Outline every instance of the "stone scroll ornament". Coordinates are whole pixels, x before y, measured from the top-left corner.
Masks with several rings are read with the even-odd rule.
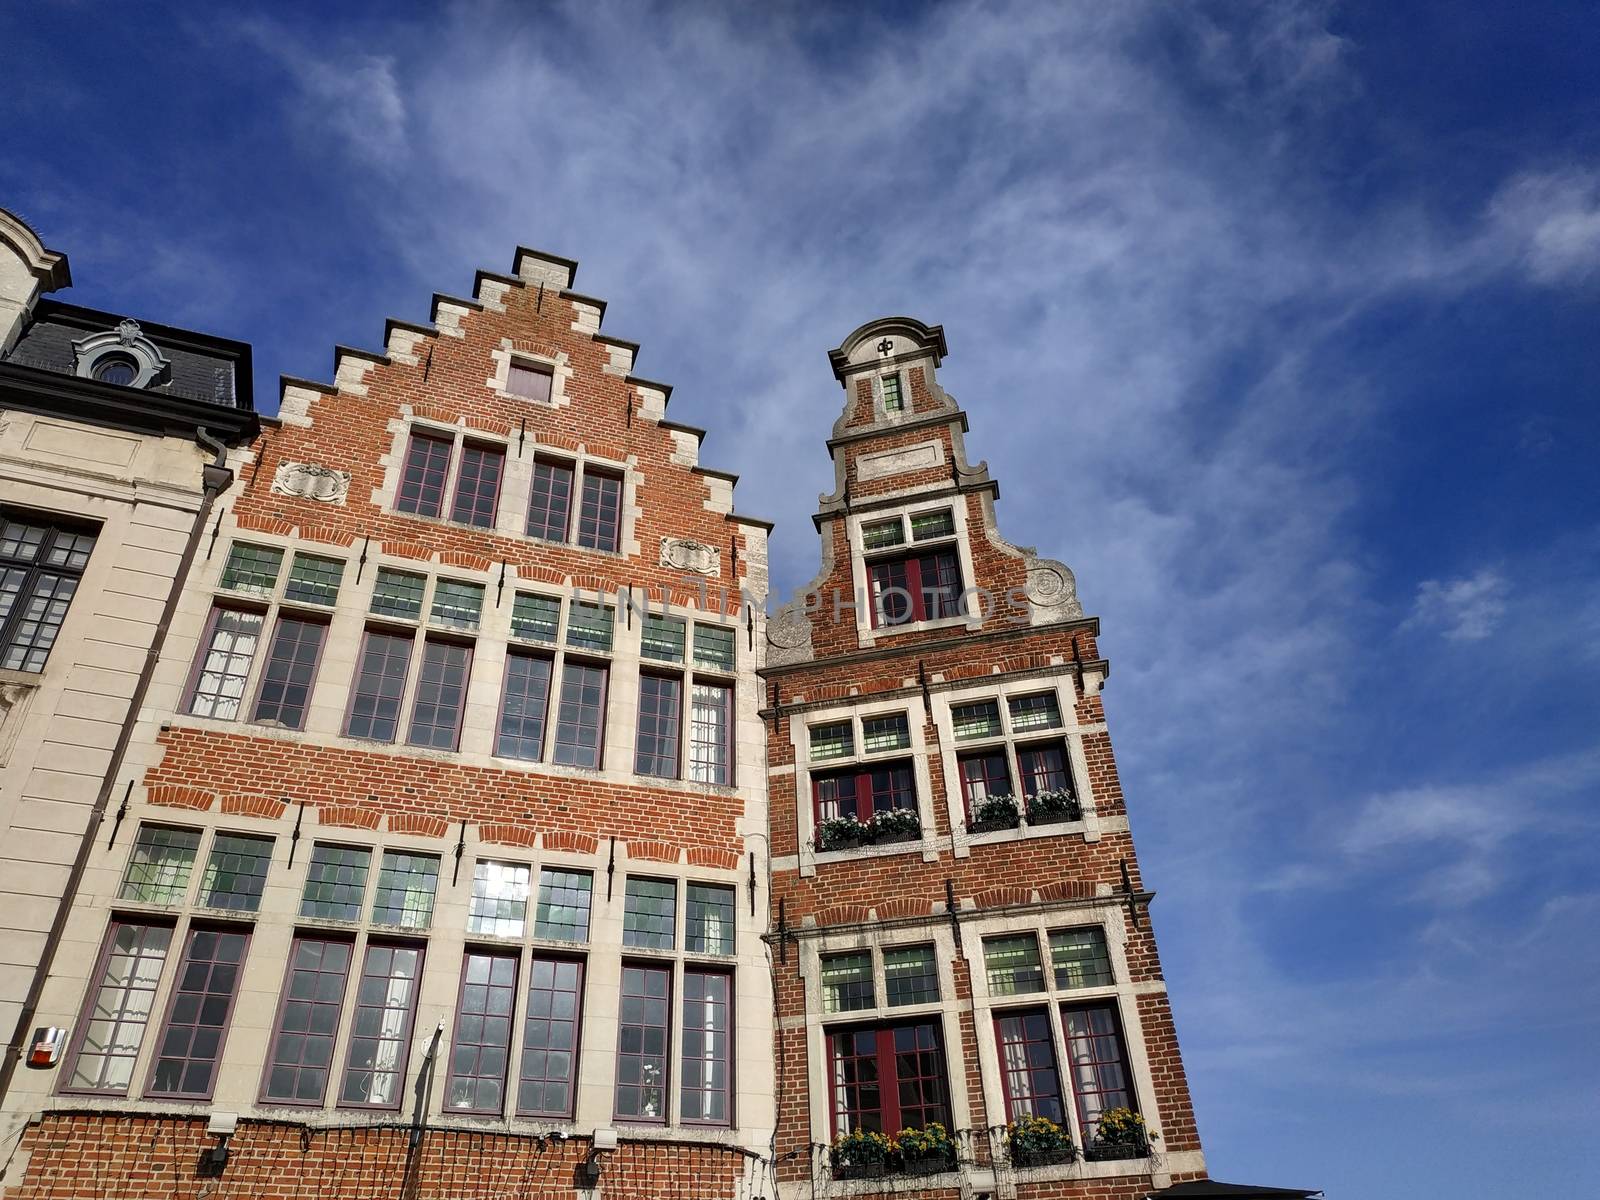
[[[660,565],[710,577],[721,577],[719,548],[688,538],[662,537],[660,545]]]
[[[271,489],[274,493],[305,498],[325,503],[342,505],[346,502],[351,478],[350,473],[312,464],[292,462],[284,462],[277,467]]]

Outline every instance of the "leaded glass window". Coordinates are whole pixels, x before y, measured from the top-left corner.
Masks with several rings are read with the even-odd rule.
[[[734,889],[730,886],[690,883],[687,887],[686,900],[685,950],[692,953],[724,955],[732,954],[734,949]]]
[[[420,618],[426,581],[423,575],[385,567],[378,569],[370,611],[375,615],[414,620]]]
[[[983,946],[989,990],[994,995],[1008,995],[1030,993],[1044,990],[1044,981],[1037,939],[1032,933],[985,939]]]
[[[457,580],[441,579],[436,582],[429,620],[435,624],[455,629],[476,630],[480,623],[485,591],[484,585]]]
[[[541,870],[534,931],[536,937],[581,942],[588,939],[593,877],[587,872],[548,867]]]
[[[904,540],[904,531],[901,519],[897,517],[887,520],[867,523],[862,526],[863,547],[868,550],[880,549],[900,545]]]
[[[330,606],[336,603],[345,566],[345,560],[300,552],[294,556],[284,597],[289,601]]]
[[[1052,965],[1056,987],[1068,989],[1112,985],[1114,979],[1103,928],[1097,926],[1053,931],[1049,935]]]
[[[521,937],[525,928],[532,870],[527,865],[483,860],[476,864],[469,907],[468,932],[506,937]]]
[[[954,535],[953,513],[949,508],[936,511],[916,514],[910,518],[912,541],[921,541]]]
[[[1062,721],[1056,694],[1047,692],[1024,696],[1014,697],[1009,700],[1009,710],[1012,728],[1016,732],[1035,729],[1060,727]]]
[[[570,607],[567,634],[567,644],[576,648],[600,652],[610,652],[612,648],[614,624],[614,609],[608,605],[601,605],[574,600]]]
[[[887,1003],[891,1006],[927,1003],[939,1000],[939,986],[934,948],[928,945],[886,949],[883,954]]]
[[[683,620],[657,614],[648,614],[643,618],[641,653],[643,657],[663,661],[679,663],[684,661],[686,648],[687,626]]]
[[[854,753],[853,729],[850,721],[810,727],[809,734],[810,758],[814,761],[846,757]]]
[[[553,644],[557,639],[560,609],[560,600],[554,597],[520,592],[515,595],[511,620],[512,636],[522,639]]]
[[[693,657],[697,665],[719,670],[733,671],[735,664],[735,629],[726,626],[698,623],[694,626],[693,643]]]
[[[300,909],[302,917],[355,922],[360,917],[371,861],[371,850],[364,848],[319,843],[314,846]]]
[[[628,877],[626,885],[623,944],[629,946],[671,950],[675,946],[676,882],[672,880],[651,879]]]
[[[384,851],[374,897],[372,918],[375,923],[403,928],[426,929],[431,923],[439,871],[439,860],[437,856],[396,851]]]
[[[284,553],[282,548],[257,545],[243,542],[233,542],[220,578],[220,586],[225,589],[260,595],[269,595],[275,586],[281,569]]]
[[[952,706],[953,735],[960,740],[998,736],[1002,733],[997,703],[993,699]]]
[[[872,1008],[876,1005],[871,952],[864,951],[824,956],[821,961],[821,989],[824,1012],[846,1012]]]
[[[185,898],[201,835],[198,831],[144,823],[140,828],[126,871],[120,894],[120,899],[159,904],[181,904]]]
[[[255,912],[259,907],[270,866],[273,838],[224,833],[218,833],[213,843],[200,888],[200,903],[206,907],[249,912]]]
[[[864,717],[862,724],[864,752],[873,753],[906,748],[911,744],[907,716],[904,712],[877,716]]]

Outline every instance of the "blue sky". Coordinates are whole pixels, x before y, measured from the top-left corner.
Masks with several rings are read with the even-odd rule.
[[[1114,667],[1107,702],[1214,1176],[1321,1187],[1337,1198],[1578,1194],[1600,1076],[1600,513],[1596,501],[1600,367],[1600,24],[1587,4],[1102,2],[1023,6],[456,6],[262,10],[39,4],[0,9],[5,88],[0,197],[72,257],[76,300],[253,341],[261,395],[275,398],[278,373],[327,378],[333,343],[377,347],[386,316],[425,320],[431,292],[468,294],[474,268],[505,270],[519,241],[580,259],[579,290],[609,299],[607,331],[643,342],[639,373],[675,384],[674,417],[711,428],[706,461],[744,472],[739,506],[777,519],[775,576],[785,591],[809,577],[817,555],[808,515],[831,478],[822,442],[841,401],[824,353],[865,318],[900,311],[945,324],[952,353],[941,378],[972,416],[969,447],[1001,480],[1003,530],[1073,565]]]

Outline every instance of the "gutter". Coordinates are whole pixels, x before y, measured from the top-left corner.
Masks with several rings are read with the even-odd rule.
[[[138,679],[105,776],[82,835],[72,867],[16,1025],[16,1031],[0,1062],[0,1107],[7,1096],[17,1065],[23,1056],[33,1021],[69,916],[112,795],[157,664],[216,497],[233,482],[234,472],[225,465],[227,447],[203,426],[191,429],[197,444],[216,455],[213,461],[202,465],[203,496]]]

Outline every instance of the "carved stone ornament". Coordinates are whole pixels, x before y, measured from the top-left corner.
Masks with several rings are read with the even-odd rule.
[[[810,660],[813,656],[811,622],[802,608],[795,604],[783,606],[768,622],[766,631],[769,647],[766,659],[767,663],[774,666]]]
[[[119,360],[131,374],[114,381],[130,387],[145,388],[166,378],[171,364],[156,344],[144,335],[138,323],[130,319],[122,319],[116,329],[93,334],[73,343],[75,358],[74,372],[81,378],[102,378],[98,373],[103,361],[109,358]]]
[[[720,548],[692,539],[684,538],[662,537],[660,543],[660,565],[710,577],[721,577]]]
[[[283,462],[277,467],[271,489],[274,493],[310,499],[325,503],[342,505],[346,502],[351,478],[350,473],[316,465],[294,462]]]
[[[1070,619],[1083,616],[1083,610],[1076,594],[1074,573],[1062,563],[1052,560],[1033,558],[1028,562],[1025,595],[1035,609],[1045,610],[1036,616],[1033,623],[1039,623],[1039,616]]]

